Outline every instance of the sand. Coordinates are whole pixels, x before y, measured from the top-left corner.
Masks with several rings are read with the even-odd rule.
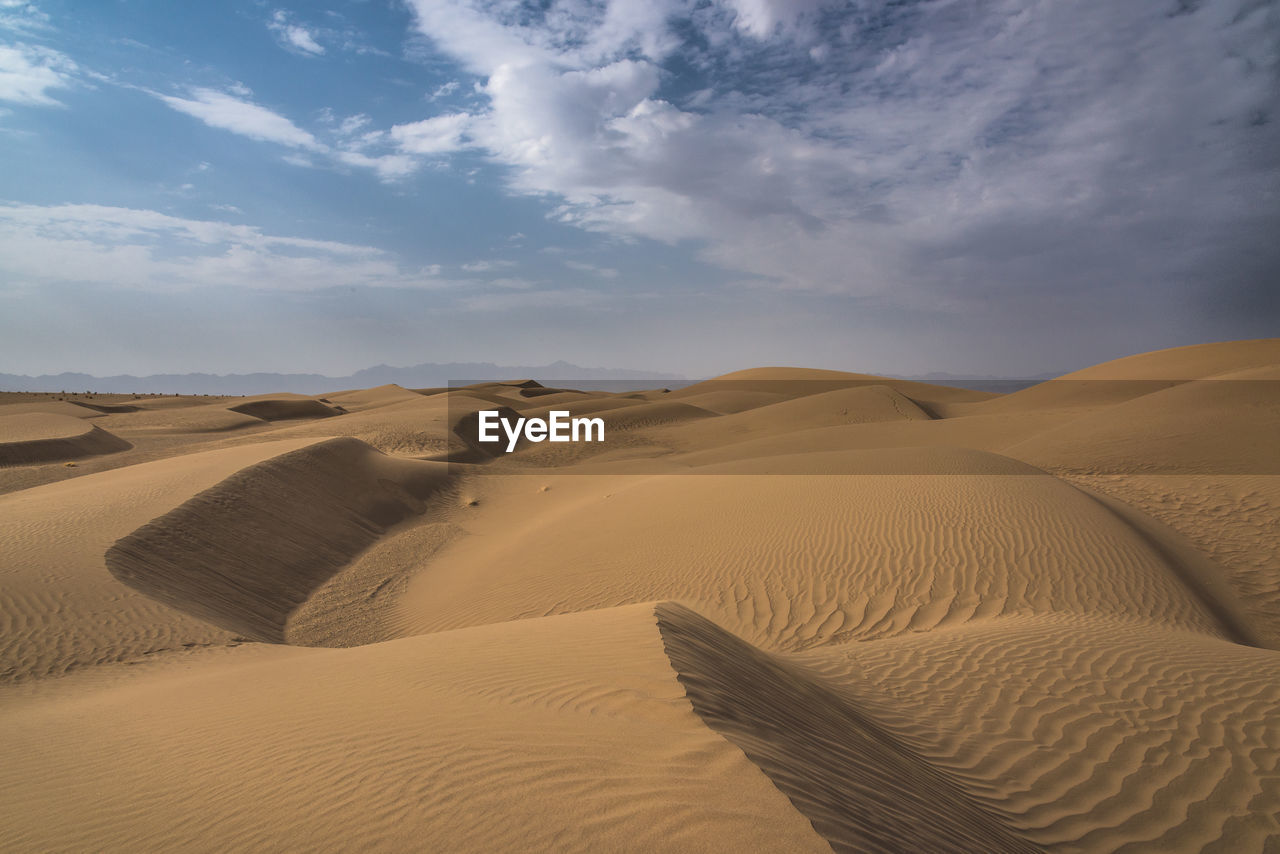
[[[605,393],[512,381],[455,389],[374,388],[311,396],[0,402],[0,851],[625,851],[1276,851],[1280,840],[1280,339],[1189,347],[1121,359],[1004,396],[832,370],[755,368],[680,389]],[[539,418],[558,408],[605,419],[607,442],[566,446],[525,442],[510,456],[479,445],[472,425],[480,408]]]

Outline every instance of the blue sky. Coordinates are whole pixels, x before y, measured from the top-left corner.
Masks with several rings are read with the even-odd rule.
[[[379,363],[566,361],[701,375],[762,364],[802,364],[864,371],[1035,374],[1170,345],[1280,334],[1280,7],[1270,0],[852,0],[542,0],[339,0],[308,3],[0,0],[0,373],[302,371],[341,374]]]

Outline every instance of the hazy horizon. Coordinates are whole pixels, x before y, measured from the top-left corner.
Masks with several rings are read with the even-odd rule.
[[[514,0],[337,0],[329,4],[0,1],[0,352],[0,372],[19,374],[308,373],[343,376],[370,366],[469,361],[528,366],[556,361],[703,377],[757,365],[800,365],[877,373],[1038,376],[1171,346],[1275,335],[1280,326],[1280,85],[1280,10],[1275,2],[1143,0],[1122,4],[755,0],[519,3]]]

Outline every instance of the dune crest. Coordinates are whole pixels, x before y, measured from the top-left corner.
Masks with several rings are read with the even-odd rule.
[[[674,604],[661,604],[656,610],[666,650],[693,706],[707,724],[740,747],[792,801],[836,851],[859,852],[935,851],[940,852],[1028,852],[1040,850],[1004,826],[1000,819],[969,797],[958,785],[836,695],[688,609]]]
[[[388,458],[356,439],[332,439],[251,466],[116,542],[106,554],[106,565],[116,579],[164,603],[253,640],[282,642],[287,618],[310,593],[394,525],[422,512],[427,498],[450,482],[444,465]]]
[[[129,443],[91,423],[66,415],[38,412],[23,414],[0,416],[0,466],[29,465],[75,459],[126,450],[131,447]]]

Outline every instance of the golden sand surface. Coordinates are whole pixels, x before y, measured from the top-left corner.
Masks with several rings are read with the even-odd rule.
[[[13,395],[0,403],[0,851],[835,851],[1276,852],[1280,837],[1280,338],[1188,347],[1125,358],[1005,395],[858,374],[791,368],[754,368],[681,388],[601,392],[505,381],[452,389],[382,388],[246,398]],[[606,442],[522,443],[510,455],[478,443],[473,423],[482,408],[537,419],[559,410],[603,419]]]

